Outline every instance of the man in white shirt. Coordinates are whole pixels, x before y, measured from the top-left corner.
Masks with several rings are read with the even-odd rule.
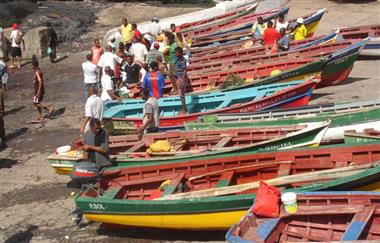
[[[155,17],[153,17],[151,24],[149,26],[149,32],[145,34],[149,35],[149,38],[146,38],[149,40],[150,44],[152,44],[158,35],[162,33],[161,27],[159,23],[159,19],[156,15]]]
[[[87,62],[82,63],[82,67],[84,75],[85,96],[85,99],[87,99],[87,90],[88,88],[93,86],[94,88],[97,84],[98,73],[98,69],[96,65],[92,63],[92,54],[87,54],[86,57]]]
[[[100,58],[98,63],[98,67],[102,68],[102,72],[104,75],[105,71],[105,67],[109,66],[113,72],[114,71],[117,64],[122,62],[122,59],[113,53],[112,52],[112,47],[110,46],[106,46],[105,51]]]
[[[282,28],[284,28],[286,31],[288,28],[289,22],[287,21],[285,21],[285,16],[284,14],[280,14],[276,22],[275,30],[276,29],[279,33]]]
[[[80,133],[82,134],[89,130],[89,123],[90,119],[95,118],[99,119],[100,121],[102,120],[103,112],[103,102],[100,97],[97,96],[97,88],[94,86],[89,86],[87,90],[88,94],[88,98],[85,105],[85,115],[83,119],[82,125],[80,129]]]
[[[103,102],[109,101],[112,100],[117,100],[121,101],[122,99],[116,95],[114,93],[114,86],[111,77],[113,73],[112,69],[108,66],[106,66],[104,70],[104,73],[101,79],[101,83],[102,89],[101,98]]]
[[[19,29],[19,27],[15,22],[12,26],[12,31],[10,37],[11,43],[12,41],[11,47],[12,47],[11,51],[11,55],[12,67],[14,67],[15,61],[16,58],[18,60],[18,64],[17,66],[20,70],[22,58],[21,43],[23,47],[24,52],[25,50],[25,44],[22,33],[21,32]]]
[[[145,59],[148,53],[147,49],[145,45],[141,43],[141,37],[139,38],[135,38],[134,36],[133,41],[133,43],[129,50],[129,53],[133,55],[135,61],[143,63],[145,62]]]

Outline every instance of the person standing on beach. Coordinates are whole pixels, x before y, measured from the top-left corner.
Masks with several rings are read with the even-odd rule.
[[[39,64],[37,59],[35,55],[33,55],[32,58],[32,64],[34,72],[34,95],[32,100],[35,107],[37,108],[38,112],[38,118],[32,122],[43,122],[42,109],[44,109],[49,112],[47,117],[50,117],[53,111],[53,108],[43,104],[42,103],[44,96],[45,92],[45,88],[44,83],[43,74],[40,68],[39,69]]]
[[[53,63],[54,63],[54,59],[56,58],[56,48],[58,44],[58,39],[57,35],[50,22],[47,22],[47,26],[48,38],[48,53],[50,58],[50,62]],[[50,47],[50,52],[49,50]]]
[[[0,27],[0,58],[4,57],[5,53],[5,43],[4,32],[3,28]]]
[[[138,38],[133,37],[133,43],[129,50],[129,53],[133,55],[136,62],[140,62],[141,64],[145,63],[145,59],[148,54],[148,51],[145,45],[141,43],[141,38],[142,37]]]
[[[20,70],[22,58],[22,52],[21,47],[22,45],[24,52],[25,50],[25,43],[23,37],[23,35],[19,29],[19,27],[15,22],[12,26],[12,30],[13,29],[10,36],[10,40],[12,41],[11,48],[11,60],[12,64],[11,67],[14,68],[15,66],[15,60],[17,60],[18,62],[17,68],[18,67]]]
[[[177,86],[179,91],[179,95],[181,100],[181,110],[178,115],[182,115],[187,113],[186,103],[185,100],[185,96],[187,85],[187,78],[188,80],[186,68],[187,70],[187,65],[186,60],[183,55],[183,49],[180,47],[176,47],[175,50],[175,62],[176,78]]]
[[[89,86],[87,89],[88,98],[85,105],[85,115],[83,119],[82,125],[80,129],[80,134],[84,133],[90,129],[89,122],[92,118],[96,118],[100,120],[101,121],[102,120],[103,110],[103,102],[100,97],[97,96],[97,88],[94,86]]]
[[[132,25],[129,23],[128,22],[127,18],[123,18],[122,20],[122,24],[119,28],[119,31],[122,37],[122,41],[123,41],[127,50],[131,47],[132,43],[132,39],[133,35]]]
[[[149,28],[147,33],[146,34],[148,35],[147,38],[150,43],[151,46],[156,39],[156,38],[162,31],[161,27],[159,23],[159,18],[156,16],[154,16],[148,28]]]
[[[2,80],[1,70],[0,72],[0,109],[0,145],[5,143],[5,129],[4,116],[5,108],[4,101],[4,97],[5,89]],[[1,58],[0,60],[2,61]]]
[[[87,91],[89,87],[96,87],[98,82],[98,67],[94,64],[92,62],[92,56],[91,54],[87,54],[86,57],[86,62],[82,63],[82,68],[84,75],[84,85],[85,99],[87,99]]]
[[[176,63],[175,58],[176,60],[175,50],[178,46],[176,42],[175,41],[174,37],[171,33],[169,36],[168,34],[168,44],[170,45],[169,52],[169,77],[171,81],[173,87],[172,94],[174,95],[178,94],[178,90],[176,74]]]
[[[163,60],[163,56],[162,54],[159,50],[160,46],[158,43],[155,43],[153,47],[148,53],[147,57],[146,58],[146,62],[148,65],[153,62],[157,60],[157,56],[158,57],[160,56]]]
[[[93,64],[98,65],[99,60],[103,53],[103,48],[101,47],[99,39],[95,39],[94,41],[94,45],[91,47],[92,61]]]
[[[122,59],[112,52],[112,47],[110,46],[106,46],[104,54],[102,55],[101,56],[97,65],[101,70],[104,75],[105,69],[105,67],[109,66],[112,70],[114,72],[117,64],[122,62]]]
[[[101,95],[101,100],[104,102],[112,100],[117,100],[121,101],[122,99],[115,94],[114,91],[114,85],[111,77],[113,76],[113,70],[108,66],[106,66],[104,70],[104,73],[101,79],[102,92]]]

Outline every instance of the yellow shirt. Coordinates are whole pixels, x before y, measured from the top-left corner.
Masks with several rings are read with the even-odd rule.
[[[120,30],[122,37],[123,42],[126,43],[131,43],[133,35],[132,26],[129,22],[127,25],[127,26],[122,25],[120,26]]]
[[[305,26],[306,25],[301,25],[301,26],[296,28],[294,32],[294,40],[296,41],[300,40],[304,40],[307,36],[307,30]]]
[[[252,25],[251,32],[255,35],[255,39],[256,37],[257,39],[261,37],[264,32],[267,28],[267,27],[266,23],[265,23],[261,25],[256,22]]]

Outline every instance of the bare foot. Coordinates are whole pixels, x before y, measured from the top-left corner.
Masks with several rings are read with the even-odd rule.
[[[46,117],[49,118],[51,117],[54,111],[54,109],[52,108],[50,108]]]

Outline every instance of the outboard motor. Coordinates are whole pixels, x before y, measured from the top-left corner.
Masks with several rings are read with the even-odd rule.
[[[86,184],[90,184],[94,183],[100,178],[101,174],[100,170],[99,169],[96,165],[95,163],[89,162],[80,162],[75,164],[74,163],[73,169],[71,175],[71,179],[75,182],[81,185]]]

